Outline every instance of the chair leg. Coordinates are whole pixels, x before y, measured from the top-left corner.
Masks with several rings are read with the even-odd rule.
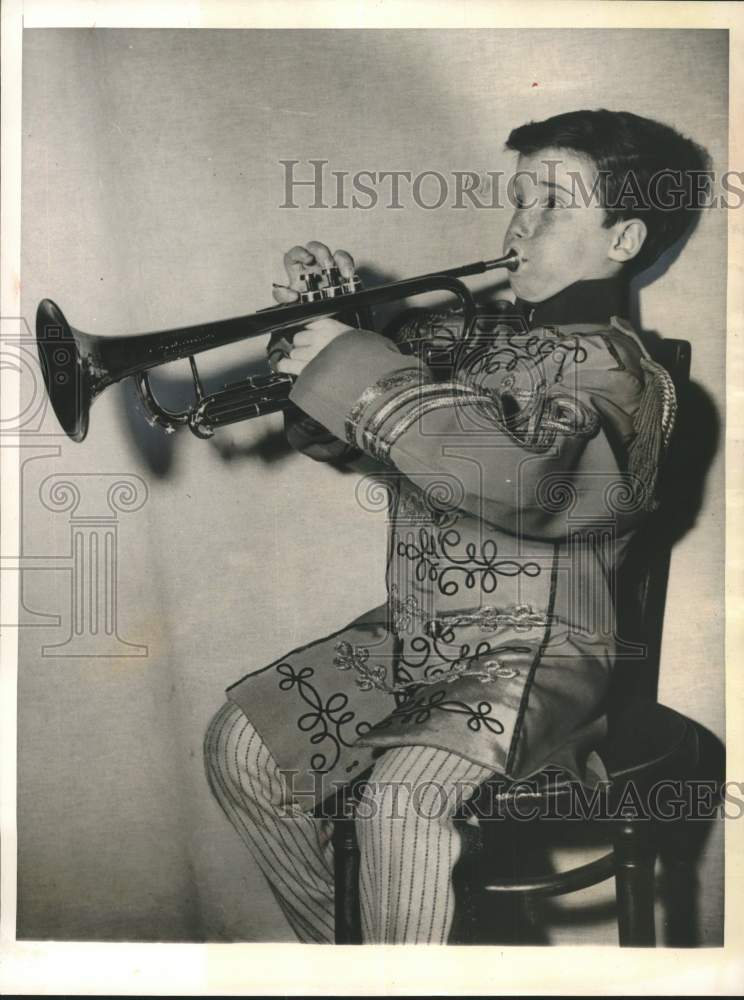
[[[337,818],[334,823],[333,840],[334,847],[335,944],[362,944],[359,887],[360,853],[356,838],[354,821],[353,817]]]
[[[499,883],[503,878],[514,879],[519,873],[520,848],[525,838],[527,824],[509,820],[483,819],[477,828],[464,824],[460,825],[461,856],[453,872],[453,884],[456,902],[454,919],[448,944],[487,945],[522,945],[547,943],[544,932],[531,921],[528,907],[534,903],[523,894],[486,892],[483,887],[489,883]]]
[[[616,865],[616,896],[617,900],[619,944],[623,947],[655,947],[654,898],[655,877],[654,870],[656,852],[649,821],[625,821],[615,828],[613,840]]]

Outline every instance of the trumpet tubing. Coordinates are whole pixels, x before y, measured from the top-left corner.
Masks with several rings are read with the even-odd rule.
[[[274,373],[245,379],[205,396],[194,359],[197,354],[246,339],[302,326],[312,319],[346,310],[361,314],[374,307],[429,292],[443,291],[452,293],[461,301],[467,329],[476,312],[472,296],[460,279],[498,268],[514,270],[519,266],[519,255],[513,250],[501,257],[362,290],[358,278],[343,279],[335,267],[305,275],[299,303],[271,308],[243,316],[162,331],[112,337],[99,336],[78,331],[70,326],[60,308],[50,299],[41,300],[36,315],[37,345],[46,389],[59,423],[71,439],[82,442],[88,431],[90,406],[106,387],[132,375],[149,421],[168,431],[185,424],[199,437],[210,437],[215,428],[287,408],[293,377]],[[157,366],[185,358],[190,360],[196,398],[194,405],[180,411],[171,411],[159,404],[149,383],[147,373]]]

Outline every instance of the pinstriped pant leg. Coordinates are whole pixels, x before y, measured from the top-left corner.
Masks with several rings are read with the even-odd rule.
[[[447,943],[454,914],[454,894],[450,877],[460,854],[460,836],[452,819],[456,810],[493,771],[450,752],[423,746],[392,748],[382,756],[372,772],[369,787],[357,811],[356,830],[361,852],[360,891],[364,943]]]
[[[210,787],[226,815],[252,853],[292,928],[301,942],[332,943],[334,936],[333,854],[327,825],[292,805],[277,764],[255,729],[238,706],[228,701],[212,720],[205,739],[205,764]]]

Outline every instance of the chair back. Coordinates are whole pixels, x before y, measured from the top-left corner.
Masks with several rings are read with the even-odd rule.
[[[660,507],[648,517],[633,538],[620,574],[617,605],[617,633],[621,649],[613,680],[612,702],[622,697],[638,697],[656,700],[664,618],[673,537],[669,529],[669,511],[674,499],[663,471],[670,467],[675,455],[685,443],[674,432],[660,478]],[[665,367],[675,385],[679,411],[684,407],[689,382],[691,361],[691,344],[686,340],[668,339],[659,341],[652,349],[654,359]]]

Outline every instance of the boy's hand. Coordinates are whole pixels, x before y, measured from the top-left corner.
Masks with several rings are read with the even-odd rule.
[[[355,272],[354,260],[348,252],[340,250],[333,254],[326,245],[313,240],[305,247],[297,245],[284,254],[284,265],[289,281],[288,285],[273,285],[273,298],[281,304],[298,302],[301,287],[300,275],[309,271],[319,272],[323,268],[336,265],[344,278],[351,278]],[[310,361],[337,336],[354,328],[328,317],[322,317],[312,321],[294,336],[292,349],[289,356],[278,361],[275,366],[278,372],[299,375]]]
[[[300,275],[309,271],[319,273],[321,269],[336,265],[344,278],[352,278],[355,271],[354,259],[347,251],[339,250],[333,255],[326,245],[316,241],[310,241],[306,247],[297,245],[284,254],[284,265],[289,281],[289,285],[273,284],[273,296],[276,301],[283,304],[296,302],[299,298],[299,292],[301,288]]]
[[[295,375],[300,375],[308,363],[313,360],[319,352],[340,334],[356,329],[330,317],[322,317],[311,322],[294,336],[292,348],[288,357],[280,359],[276,365],[276,370],[280,372]]]

